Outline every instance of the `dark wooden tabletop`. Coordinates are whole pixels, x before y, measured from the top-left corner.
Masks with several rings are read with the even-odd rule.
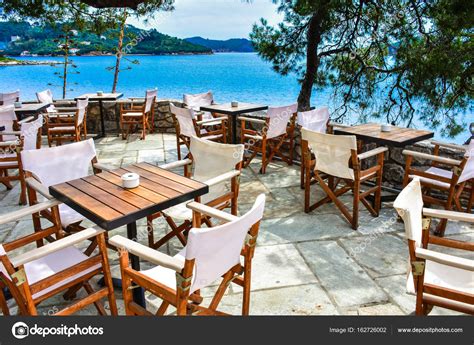
[[[87,98],[92,101],[113,101],[118,99],[122,97],[124,93],[104,93],[100,96],[95,93],[87,93],[89,94],[84,94],[80,96],[75,98],[76,100],[79,99],[83,99]]]
[[[421,141],[433,138],[434,133],[430,131],[391,126],[391,131],[382,133],[380,124],[373,123],[369,123],[342,128],[335,128],[334,133],[341,135],[355,135],[358,140],[377,143],[383,145],[402,147]]]
[[[44,110],[50,106],[50,103],[22,103],[22,106],[18,108],[16,106],[15,108],[15,112],[17,115],[34,114],[38,113]]]
[[[50,194],[104,229],[109,230],[131,223],[137,220],[208,193],[209,187],[204,184],[157,167],[148,163],[138,163],[108,172],[105,172],[49,187]],[[121,175],[132,172],[140,174],[140,186],[133,189],[123,189],[121,181]]]
[[[260,111],[267,110],[268,106],[256,104],[248,103],[243,103],[239,102],[237,107],[232,107],[230,103],[210,105],[211,106],[200,107],[200,110],[210,112],[227,115],[238,115],[243,113]]]

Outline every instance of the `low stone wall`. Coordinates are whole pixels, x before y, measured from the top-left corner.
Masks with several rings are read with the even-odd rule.
[[[403,179],[405,167],[405,156],[401,153],[405,149],[428,153],[433,153],[433,146],[430,142],[426,141],[402,148],[389,147],[389,151],[386,155],[384,171],[384,184],[390,186],[397,187],[401,187]],[[178,106],[183,106],[183,102],[176,100],[157,100],[155,107],[155,131],[163,133],[174,133],[175,129],[170,109],[171,102]],[[114,102],[104,102],[104,112],[106,131],[107,134],[118,134],[120,130],[119,124],[120,104],[125,101],[120,101],[120,103]],[[87,123],[89,133],[95,133],[100,127],[100,110],[97,103],[92,103],[89,107]],[[441,148],[439,153],[443,156],[458,159],[462,159],[462,153],[451,149]],[[300,143],[301,139],[300,133],[297,129],[295,135],[295,152],[294,156],[297,161],[300,161],[301,151]],[[418,166],[424,169],[429,167],[429,162],[418,158],[414,158],[413,165]],[[363,150],[368,150],[376,146],[373,144],[366,144]],[[372,164],[369,159],[366,164]]]

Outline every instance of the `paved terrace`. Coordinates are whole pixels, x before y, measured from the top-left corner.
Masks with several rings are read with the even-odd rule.
[[[251,315],[401,315],[413,313],[415,305],[415,297],[404,293],[408,251],[404,236],[403,224],[397,221],[396,214],[391,204],[384,204],[380,217],[374,218],[361,206],[359,231],[353,231],[340,215],[334,205],[328,204],[308,214],[303,213],[303,192],[299,187],[299,167],[271,163],[265,175],[258,174],[260,161],[256,160],[242,173],[239,212],[247,211],[259,193],[267,194],[267,205],[259,236],[252,276]],[[134,135],[126,142],[117,137],[108,137],[96,142],[99,161],[115,167],[143,161],[159,164],[177,161],[175,136],[170,134],[154,134],[141,141]],[[30,218],[0,227],[0,242],[9,241],[32,231]],[[240,314],[241,296],[240,287],[232,286],[220,304],[221,310],[235,314]],[[467,224],[450,222],[446,237],[474,241],[474,229]],[[0,190],[1,214],[18,209],[19,185],[11,191]],[[54,312],[65,303],[60,296],[47,301],[41,306],[40,313],[47,315]],[[113,276],[120,277],[117,253],[109,251]],[[181,248],[176,239],[160,250],[172,254]],[[139,227],[139,242],[147,244],[146,222],[142,221]],[[168,231],[166,223],[159,218],[155,223],[155,235]],[[147,294],[148,308],[156,310],[161,300]],[[122,315],[124,309],[120,290],[116,290],[118,307]],[[214,287],[202,291],[206,303],[210,301]],[[454,314],[446,310],[434,308],[432,314]],[[85,314],[97,314],[93,306],[81,312]],[[126,230],[121,228],[110,233],[126,235]],[[347,203],[351,203],[349,195],[342,199]],[[142,270],[147,265],[142,263]]]

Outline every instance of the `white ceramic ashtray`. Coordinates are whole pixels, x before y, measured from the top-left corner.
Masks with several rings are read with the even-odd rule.
[[[97,96],[103,96],[103,91],[97,91]]]
[[[17,108],[22,108],[22,102],[14,102],[14,107]]]
[[[122,183],[122,187],[128,189],[130,189],[138,187],[140,184],[140,177],[138,174],[134,173],[128,173],[121,176]]]
[[[239,105],[240,104],[236,101],[232,101],[231,103],[231,107],[238,107]]]
[[[392,130],[392,126],[388,124],[385,124],[381,125],[381,131],[384,132],[390,132]]]

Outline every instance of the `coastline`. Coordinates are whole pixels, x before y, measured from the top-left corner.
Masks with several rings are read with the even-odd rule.
[[[52,66],[56,65],[63,64],[62,62],[54,61],[43,61],[23,60],[13,60],[9,61],[0,61],[0,67],[17,66],[25,66],[44,65],[48,65]]]

